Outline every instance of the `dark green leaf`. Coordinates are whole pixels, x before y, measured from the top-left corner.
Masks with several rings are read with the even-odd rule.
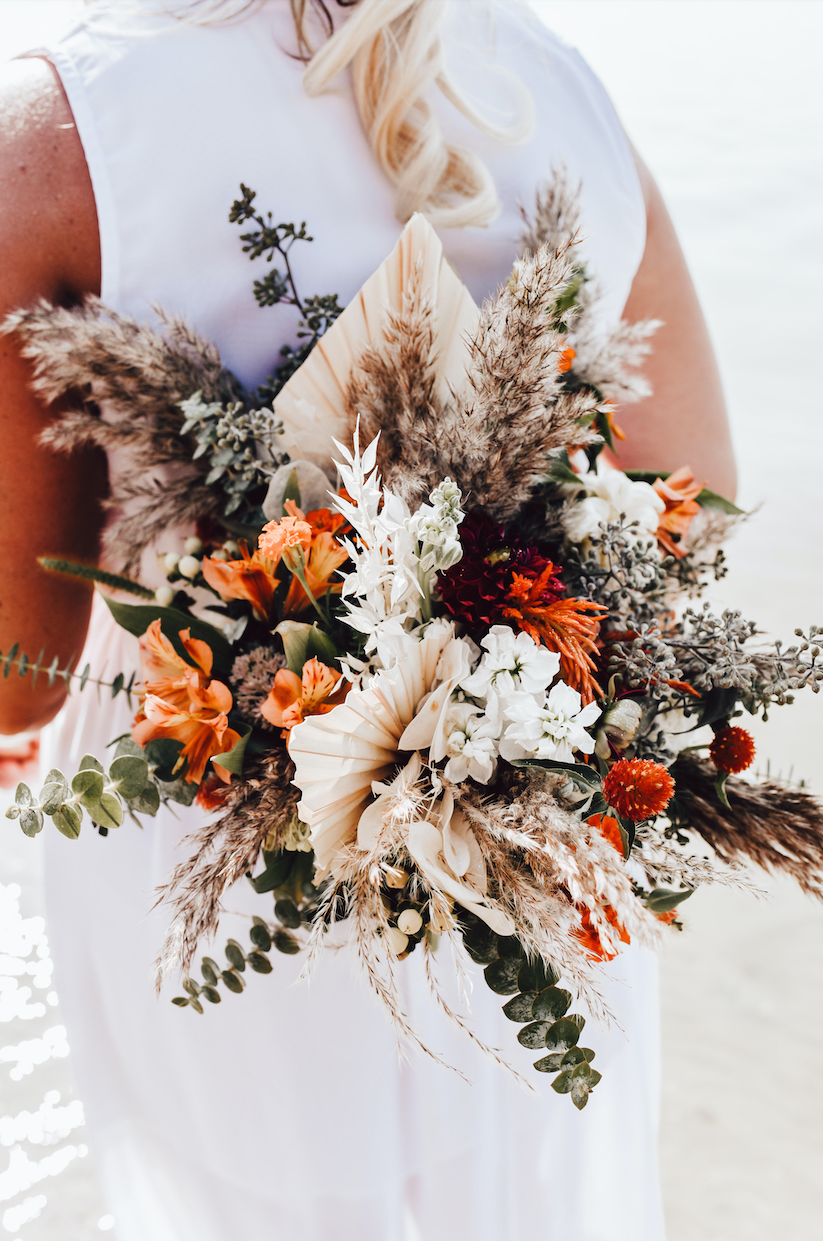
[[[43,789],[40,796],[41,805],[46,813],[53,814],[67,796],[69,792],[68,780],[59,769],[51,769],[46,776]]]
[[[62,807],[52,815],[52,820],[56,828],[66,837],[73,840],[80,836],[82,813],[79,808],[65,803]]]
[[[294,901],[288,898],[284,898],[275,902],[275,915],[282,924],[291,929],[296,929],[300,927],[301,923],[301,915]]]
[[[570,1093],[572,1086],[572,1076],[571,1071],[567,1071],[559,1074],[559,1075],[552,1084],[552,1088],[558,1093]]]
[[[695,889],[690,888],[683,891],[672,891],[664,889],[656,889],[649,893],[645,900],[646,905],[654,914],[670,912],[692,895]]]
[[[550,967],[546,967],[541,959],[533,962],[525,962],[521,967],[518,977],[519,990],[539,992],[548,987],[554,986],[559,980],[559,975]]]
[[[589,1063],[595,1058],[595,1052],[591,1049],[575,1046],[562,1056],[562,1067],[573,1067],[584,1062]]]
[[[726,498],[706,488],[704,488],[696,498],[696,502],[703,507],[722,512],[729,515],[743,515],[744,511],[739,508]]]
[[[546,1046],[546,1038],[550,1028],[549,1022],[543,1021],[537,1021],[524,1026],[518,1033],[517,1038],[522,1045],[532,1050],[539,1050]]]
[[[166,783],[173,783],[184,767],[179,770],[175,771],[183,745],[180,741],[169,738],[158,738],[147,742],[144,753],[157,780]]]
[[[300,952],[300,944],[290,935],[286,931],[276,930],[273,936],[273,943],[275,948],[282,953],[289,955],[294,955]]]
[[[550,1026],[546,1036],[546,1046],[549,1050],[566,1052],[578,1043],[581,1031],[576,1022],[570,1017],[563,1017]]]
[[[222,971],[221,976],[224,983],[229,990],[236,994],[240,994],[244,987],[244,983],[239,974],[232,971]]]
[[[257,923],[250,930],[250,939],[255,946],[265,952],[271,951],[272,941],[271,935],[267,927],[263,924]]]
[[[731,808],[725,788],[729,773],[725,772],[719,772],[714,785],[717,796],[725,808],[731,810]]]
[[[211,1003],[216,1004],[221,1002],[221,997],[217,989],[212,986],[207,986],[203,988],[202,987],[201,996]]]
[[[206,984],[213,987],[217,984],[218,975],[221,973],[219,966],[212,959],[207,957],[201,963],[201,972],[205,980]]]
[[[536,997],[533,1008],[534,1019],[553,1022],[564,1016],[571,1004],[571,995],[568,991],[555,987],[548,987],[540,992]]]
[[[246,960],[244,951],[239,943],[235,939],[230,939],[226,945],[225,954],[232,968],[241,972],[245,971]]]
[[[498,937],[498,950],[501,958],[516,958],[522,960],[525,954],[522,944],[516,935],[509,935],[511,936]]]
[[[585,791],[595,791],[601,788],[601,777],[595,769],[579,763],[567,763],[554,760],[532,758],[511,760],[511,765],[518,767],[533,768],[566,773],[572,781]]]
[[[257,893],[262,894],[273,891],[283,886],[289,878],[294,864],[295,854],[286,850],[270,852],[263,851],[264,869],[259,876],[246,876]]]
[[[587,1104],[590,1092],[589,1081],[572,1076],[571,1089],[571,1094],[572,1102],[578,1110],[582,1110]]]
[[[272,965],[268,958],[260,952],[256,952],[249,953],[248,960],[249,964],[254,971],[262,974],[267,974],[272,972]]]
[[[196,996],[199,994],[202,989],[199,983],[190,978],[184,979],[182,984],[184,989],[189,995]]]
[[[193,1008],[194,1011],[201,1015],[202,1015],[204,1011],[199,999],[193,996],[189,996],[189,1006]]]
[[[521,1024],[533,1020],[532,1005],[536,996],[536,992],[524,992],[516,995],[503,1006],[503,1013],[511,1020]]]
[[[487,965],[498,959],[499,955],[498,946],[498,936],[482,920],[476,919],[476,925],[468,926],[463,925],[463,939],[468,954],[472,960],[481,965]]]
[[[500,959],[488,965],[484,971],[486,981],[491,990],[498,994],[505,995],[512,994],[520,990],[518,979],[521,964],[519,959],[514,957]]]
[[[234,775],[242,775],[245,751],[252,730],[251,726],[245,726],[237,742],[229,751],[216,754],[212,756],[212,763]]]
[[[561,1067],[564,1058],[563,1053],[553,1053],[535,1062],[533,1067],[541,1072],[557,1072]]]
[[[171,1002],[176,1005],[181,1007],[188,1006],[190,1002],[190,998],[186,996],[177,996],[173,997]]]

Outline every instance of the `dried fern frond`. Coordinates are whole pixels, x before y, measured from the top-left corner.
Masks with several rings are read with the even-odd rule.
[[[156,963],[158,988],[166,976],[178,970],[187,975],[199,942],[216,932],[222,910],[221,901],[226,890],[255,866],[264,842],[271,833],[285,833],[300,794],[290,782],[295,769],[284,749],[276,749],[247,767],[243,780],[232,781],[219,817],[206,823],[185,840],[192,847],[189,857],[175,867],[168,882],[159,890],[158,901],[171,907],[173,917],[161,953]]]
[[[801,789],[769,781],[753,784],[730,776],[725,786],[730,809],[721,804],[714,787],[718,772],[710,761],[685,753],[680,755],[671,769],[675,780],[678,807],[687,823],[727,862],[749,860],[768,872],[789,874],[806,894],[823,899],[823,806],[817,798]]]

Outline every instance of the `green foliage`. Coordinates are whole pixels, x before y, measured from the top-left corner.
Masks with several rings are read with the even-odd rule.
[[[486,984],[497,994],[513,996],[502,1006],[505,1017],[522,1027],[517,1036],[519,1043],[530,1050],[548,1050],[549,1054],[536,1061],[533,1066],[538,1072],[559,1074],[552,1084],[557,1093],[569,1093],[575,1106],[580,1109],[587,1105],[589,1095],[602,1076],[589,1066],[595,1055],[593,1049],[577,1047],[585,1021],[581,1015],[567,1013],[572,1001],[571,993],[557,986],[558,976],[554,968],[540,960],[529,960],[517,936],[500,937],[480,919],[467,911],[460,911],[460,925],[465,947],[470,957],[483,966]]]
[[[114,589],[139,596],[146,599],[154,599],[154,592],[129,578],[103,570],[96,566],[50,557],[39,557],[38,562],[46,571],[75,579],[98,583]]]
[[[223,969],[212,957],[204,957],[201,963],[201,973],[204,980],[203,984],[189,977],[182,982],[185,995],[174,997],[171,1002],[180,1007],[190,1006],[201,1015],[204,1010],[201,1003],[203,999],[213,1004],[221,1002],[219,986],[221,982],[227,990],[235,994],[241,994],[246,984],[245,975],[247,966],[253,973],[268,974],[274,970],[268,955],[273,948],[286,955],[294,955],[300,951],[300,943],[282,927],[272,927],[259,917],[254,916],[249,935],[253,947],[247,952],[236,939],[229,939],[225,948],[227,966]]]
[[[152,605],[132,605],[106,598],[105,601],[118,625],[137,637],[141,637],[155,619],[160,619],[162,633],[171,641],[178,654],[189,663],[190,659],[178,636],[182,630],[189,629],[191,637],[206,642],[212,651],[214,658],[213,675],[230,674],[234,658],[231,647],[221,632],[210,624],[175,608],[165,608],[156,603]]]
[[[30,675],[33,687],[41,674],[45,676],[49,687],[53,686],[58,678],[64,681],[69,694],[74,683],[78,683],[81,692],[90,684],[100,688],[110,689],[112,699],[124,692],[130,705],[136,674],[132,674],[127,683],[121,673],[111,682],[91,677],[89,663],[79,673],[71,669],[71,659],[67,667],[61,668],[59,659],[56,655],[47,669],[43,664],[45,650],[41,651],[36,661],[32,662],[26,654],[19,651],[19,644],[15,643],[6,653],[0,652],[0,670],[4,678],[8,678],[14,668],[22,679]]]

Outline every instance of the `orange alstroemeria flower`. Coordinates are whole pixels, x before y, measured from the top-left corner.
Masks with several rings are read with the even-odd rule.
[[[287,737],[290,729],[300,723],[306,716],[327,713],[342,701],[349,687],[348,681],[340,685],[341,673],[329,667],[313,657],[303,666],[302,677],[286,669],[280,669],[275,676],[274,685],[267,698],[260,708],[261,713],[267,721],[283,730],[282,737]]]
[[[332,582],[328,579],[347,558],[348,554],[331,533],[322,533],[315,536],[305,557],[304,574],[308,585],[316,600],[320,598],[328,591],[337,595],[342,589],[342,580]],[[283,617],[292,617],[308,609],[311,605],[309,598],[297,577],[292,577],[290,588],[283,605]]]
[[[133,739],[142,746],[155,739],[166,738],[183,742],[181,753],[188,761],[185,779],[188,783],[198,783],[202,780],[207,763],[214,755],[231,750],[240,739],[239,734],[229,727],[227,717],[233,702],[231,691],[219,681],[213,680],[203,687],[188,684],[188,709],[184,709],[152,693],[148,692],[142,705],[141,717],[132,729]],[[213,763],[216,774],[227,783],[232,779],[228,772]]]
[[[657,541],[666,551],[679,559],[685,557],[687,549],[680,542],[687,532],[693,518],[699,511],[700,507],[696,502],[696,498],[701,492],[705,484],[696,482],[692,471],[686,466],[671,474],[666,481],[658,477],[653,485],[654,489],[666,505],[665,511],[660,515],[657,533]],[[677,542],[672,536],[677,536]]]
[[[224,600],[241,599],[251,603],[257,619],[265,622],[270,619],[275,591],[281,580],[275,576],[279,555],[275,559],[261,549],[249,554],[247,543],[240,542],[241,559],[228,562],[204,557],[202,569],[204,577],[210,586],[219,593]]]
[[[191,658],[192,665],[182,658],[161,629],[161,621],[157,619],[151,623],[147,631],[139,639],[140,656],[143,673],[144,692],[153,694],[182,709],[188,706],[190,685],[204,685],[208,683],[212,668],[213,654],[207,643],[201,640],[191,639],[189,628],[179,633],[180,641]]]
[[[570,346],[560,353],[557,364],[557,369],[559,373],[567,373],[571,368],[573,361],[576,356],[576,350]]]

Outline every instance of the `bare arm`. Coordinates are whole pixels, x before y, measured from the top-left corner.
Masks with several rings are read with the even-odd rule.
[[[5,653],[15,641],[34,660],[43,647],[48,661],[56,654],[63,662],[80,654],[88,624],[92,592],[86,587],[48,576],[35,560],[45,554],[95,561],[102,522],[99,502],[106,485],[105,461],[101,454],[85,452],[61,457],[37,446],[38,435],[56,412],[45,408],[30,391],[30,368],[20,357],[14,338],[0,337],[0,648]],[[70,304],[88,292],[99,292],[100,272],[99,243],[94,197],[82,149],[65,96],[50,67],[40,59],[14,61],[0,69],[0,317],[41,297],[58,304]],[[8,679],[0,679],[0,734],[40,727],[56,714],[66,693],[59,682],[49,691],[43,676],[33,691],[30,678],[20,679],[13,668]]]
[[[628,436],[625,444],[620,444],[617,463],[621,468],[658,469],[671,472],[682,466],[690,466],[698,480],[730,499],[734,496],[737,482],[734,455],[719,374],[709,334],[686,263],[662,196],[647,168],[635,153],[647,208],[647,241],[644,255],[634,280],[623,315],[629,322],[651,317],[665,321],[653,339],[653,352],[643,369],[652,386],[652,395],[639,403],[620,407],[617,420]]]

